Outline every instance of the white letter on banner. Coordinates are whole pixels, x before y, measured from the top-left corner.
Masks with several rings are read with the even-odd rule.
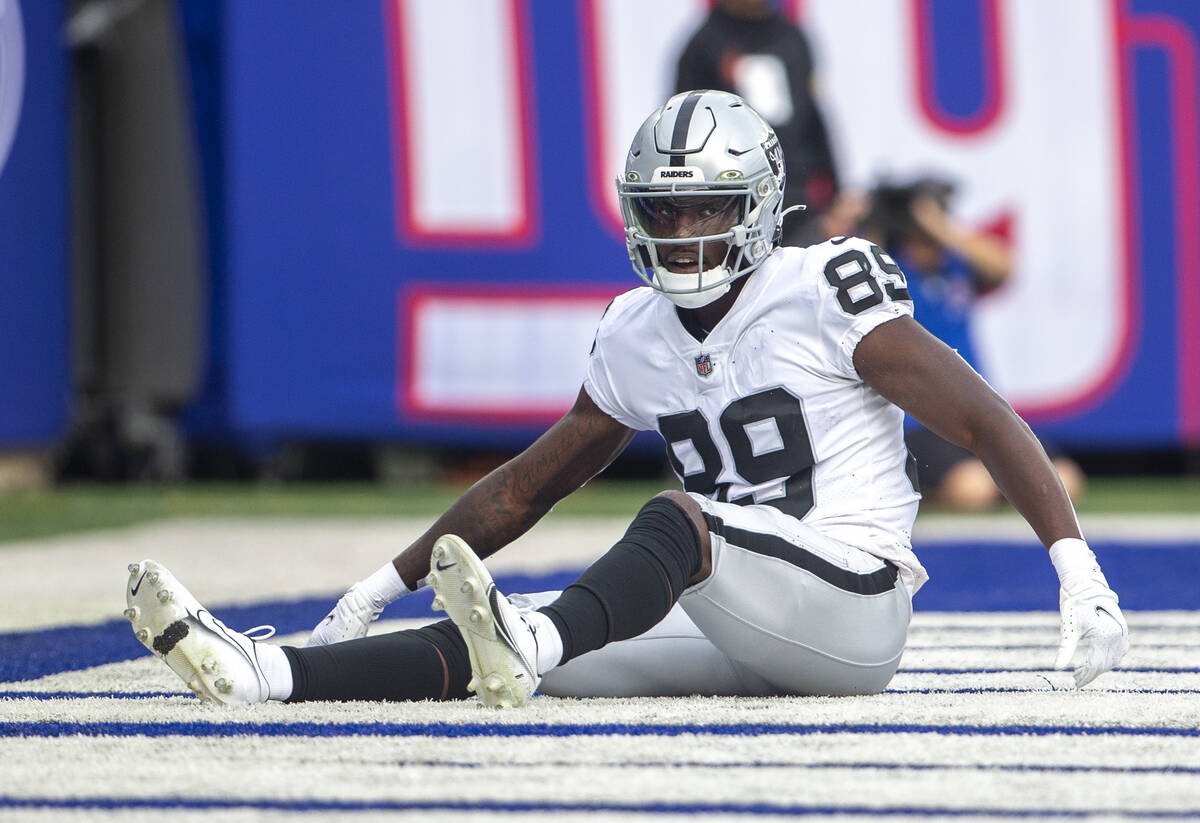
[[[531,58],[527,0],[388,0],[391,52],[394,159],[399,232],[405,240],[420,243],[529,242],[538,230],[535,212],[536,162],[531,156],[533,102],[528,62]]]
[[[21,112],[24,83],[24,45],[22,19],[18,0],[0,0],[0,173],[2,173],[14,140]]]
[[[922,109],[915,16],[923,7],[922,0],[883,3],[876,0],[805,0],[802,20],[813,41],[831,136],[847,186],[868,187],[884,174],[902,180],[928,172],[958,181],[957,212],[969,224],[983,226],[1008,217],[1013,227],[1015,270],[1009,285],[981,301],[974,325],[987,378],[1027,413],[1050,412],[1083,403],[1117,378],[1131,342],[1129,276],[1126,270],[1119,64],[1112,4],[1087,0],[1000,0],[996,3],[1001,94],[1000,110],[977,129],[955,130],[934,122]]]
[[[623,226],[613,180],[624,172],[624,164],[631,140],[646,117],[673,94],[677,61],[691,35],[704,21],[710,4],[704,0],[582,0],[583,71],[586,85],[584,107],[590,146],[593,202],[605,224],[622,237]]]

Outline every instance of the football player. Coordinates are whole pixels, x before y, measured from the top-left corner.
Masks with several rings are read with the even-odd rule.
[[[475,484],[412,545],[345,593],[302,649],[262,644],[214,619],[168,571],[152,560],[131,565],[127,613],[137,636],[205,700],[237,704],[271,699],[400,700],[477,697],[492,707],[522,705],[535,693],[590,696],[688,694],[837,695],[878,693],[888,685],[904,649],[913,596],[928,577],[909,545],[919,497],[902,432],[903,412],[977,455],[1047,548],[1059,578],[1062,637],[1056,668],[1067,667],[1081,639],[1088,650],[1074,677],[1080,687],[1117,664],[1128,647],[1126,621],[1084,537],[1067,494],[1036,438],[1006,402],[955,353],[915,322],[904,273],[877,245],[845,236],[808,248],[779,246],[785,173],[778,139],[764,120],[733,94],[694,90],[673,96],[636,133],[617,185],[632,266],[646,285],[617,297],[601,318],[582,387],[573,408],[529,448]],[[563,592],[507,598],[497,591],[481,561],[531,528],[552,506],[609,465],[638,430],[658,430],[684,489],[664,491],[645,503],[619,541]],[[415,630],[364,636],[385,605],[428,582],[450,619]]]

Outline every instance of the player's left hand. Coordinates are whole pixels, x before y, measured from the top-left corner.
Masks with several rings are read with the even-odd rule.
[[[1127,623],[1118,605],[1118,597],[1097,567],[1093,573],[1084,572],[1070,575],[1062,580],[1060,591],[1061,636],[1062,641],[1054,667],[1058,671],[1068,667],[1081,640],[1087,641],[1087,656],[1085,661],[1074,670],[1075,687],[1080,688],[1119,663],[1129,648]]]
[[[344,594],[321,622],[317,625],[305,646],[320,646],[365,637],[371,623],[378,619],[383,609],[382,605],[377,608],[369,596],[360,589],[362,583],[354,585]]]

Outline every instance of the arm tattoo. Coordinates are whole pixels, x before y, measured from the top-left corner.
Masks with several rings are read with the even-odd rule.
[[[473,485],[412,545],[396,558],[396,566],[411,589],[428,572],[430,552],[434,541],[443,534],[452,533],[462,537],[480,557],[488,556],[526,532],[559,500],[576,490],[605,467],[628,443],[634,432],[599,412],[591,413],[581,412],[578,405],[526,450]]]

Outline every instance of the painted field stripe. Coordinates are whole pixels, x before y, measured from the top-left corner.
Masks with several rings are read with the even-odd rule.
[[[8,699],[26,699],[41,700],[92,699],[96,698],[125,700],[134,699],[165,698],[185,697],[194,698],[192,693],[185,690],[176,692],[154,691],[132,692],[92,692],[70,691],[0,691],[0,701]]]
[[[975,763],[933,764],[837,761],[821,762],[787,761],[589,761],[539,761],[530,764],[538,767],[573,768],[711,768],[724,770],[735,769],[789,769],[822,770],[829,769],[903,771],[956,771],[1062,773],[1139,774],[1163,775],[1182,774],[1200,774],[1200,767],[1176,766],[1127,766],[1044,765]],[[485,770],[491,768],[511,769],[512,763],[455,762],[434,760],[404,760],[394,764],[401,767],[456,768]]]
[[[976,622],[953,624],[939,624],[935,622],[917,623],[910,630],[910,639],[929,633],[974,633],[992,631],[1000,631],[1006,633],[1049,633],[1057,637],[1058,631],[1058,622],[1050,622],[1040,625],[1012,625],[1004,623],[1005,617],[996,615],[993,622],[984,623]],[[1200,623],[1158,624],[1142,624],[1130,620],[1131,629],[1141,632],[1155,632],[1189,634],[1200,630]],[[914,619],[942,617],[933,613],[918,610],[914,615]],[[973,618],[983,612],[964,613]]]
[[[0,796],[0,808],[109,809],[191,809],[218,810],[248,809],[299,812],[428,811],[460,811],[525,813],[542,812],[604,812],[638,814],[735,814],[765,816],[857,815],[867,817],[923,816],[974,817],[979,816],[1030,819],[1066,818],[1075,819],[1102,816],[1118,816],[1143,819],[1195,819],[1200,809],[1139,809],[1118,807],[1085,809],[917,806],[826,806],[790,804],[688,803],[543,802],[525,801],[382,800],[366,801],[342,800],[291,800],[264,798],[17,798]]]
[[[1001,645],[983,644],[951,644],[925,645],[909,643],[905,648],[905,652],[952,651],[1040,651],[1052,648],[1052,644],[1005,644]],[[1149,650],[1195,650],[1200,649],[1200,643],[1160,643],[1156,644],[1136,643],[1135,647],[1138,651]]]
[[[41,701],[86,699],[131,700],[170,698],[182,698],[193,699],[193,695],[186,690],[175,692],[119,692],[37,691],[0,691],[0,700],[28,699]],[[922,688],[888,688],[883,694],[997,694],[1001,693],[1024,694],[1035,694],[1053,691],[1071,691],[1068,689],[1001,687],[969,687],[947,688],[926,687]],[[1104,689],[1104,693],[1126,695],[1200,694],[1200,689],[1153,689],[1134,688],[1130,689]]]
[[[75,699],[90,699],[101,698],[107,701],[141,701],[149,699],[180,697],[193,698],[191,691],[135,691],[121,692],[99,691],[0,691],[0,702],[9,699],[28,699],[32,701],[71,701]],[[1071,691],[1069,689],[1021,689],[1015,686],[962,686],[957,689],[939,689],[931,686],[923,689],[886,689],[886,695],[1033,695],[1053,691]],[[1200,689],[1104,689],[1110,695],[1200,695]]]
[[[26,737],[35,738],[122,736],[168,737],[227,737],[245,735],[311,737],[343,737],[376,736],[452,738],[487,737],[586,737],[619,735],[641,737],[671,737],[683,735],[720,736],[750,736],[849,734],[890,734],[911,733],[972,736],[1070,735],[1074,736],[1200,737],[1200,727],[1076,726],[1043,726],[1023,724],[996,726],[956,724],[642,724],[616,723],[587,724],[387,723],[362,723],[332,724],[309,722],[285,723],[208,722],[80,722],[43,720],[0,722],[0,738]]]
[[[1036,694],[1054,691],[1073,691],[1068,688],[1036,688],[996,687],[970,687],[948,688],[927,687],[925,688],[888,688],[883,694],[981,694],[1014,693]],[[1200,694],[1200,689],[1104,689],[1106,694],[1136,695]],[[1094,689],[1088,691],[1094,693]]]
[[[902,665],[898,670],[898,674],[924,674],[943,675],[966,674],[1045,673],[1052,673],[1057,670],[1047,667],[952,668],[907,668]],[[1200,667],[1133,667],[1119,666],[1112,671],[1127,673],[1193,674],[1200,673]]]

